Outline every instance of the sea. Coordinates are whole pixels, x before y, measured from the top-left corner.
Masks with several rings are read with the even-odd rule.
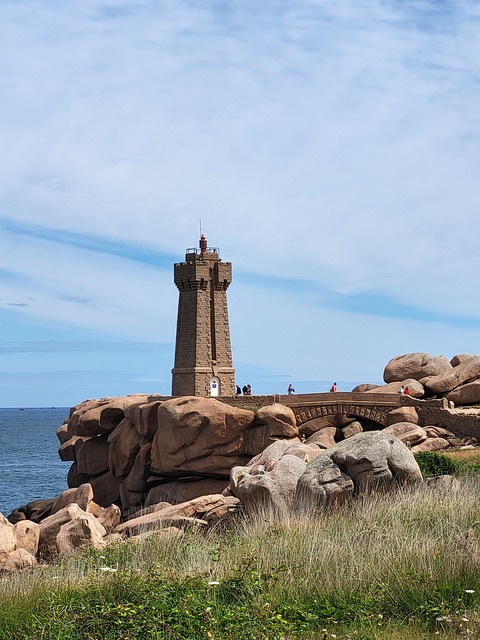
[[[61,407],[53,408],[0,408],[0,513],[7,517],[12,510],[33,500],[54,498],[67,488],[67,474],[72,462],[62,462],[58,454],[59,442],[55,433],[69,414],[69,408]]]

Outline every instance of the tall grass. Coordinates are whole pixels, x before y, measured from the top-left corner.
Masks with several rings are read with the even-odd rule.
[[[480,526],[479,479],[464,478],[458,490],[442,493],[426,489],[360,498],[328,514],[275,515],[263,507],[250,517],[241,517],[205,535],[191,530],[180,538],[160,534],[108,547],[100,553],[91,551],[18,575],[0,579],[0,638],[35,639],[111,639],[150,638],[166,639],[209,638],[215,640],[253,638],[351,638],[369,640],[373,638],[480,638]]]

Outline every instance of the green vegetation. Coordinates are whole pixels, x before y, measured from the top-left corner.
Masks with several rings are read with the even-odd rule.
[[[415,458],[419,466],[424,477],[430,477],[444,475],[460,475],[460,466],[457,460],[440,453],[432,451],[427,451],[423,452],[415,453]]]
[[[460,450],[446,451],[441,453],[437,452],[421,452],[414,454],[424,477],[429,477],[443,475],[445,474],[458,476],[467,475],[480,475],[480,449],[476,448],[471,450]]]
[[[480,530],[479,478],[463,478],[459,490],[442,495],[425,489],[360,499],[336,512],[298,520],[291,517],[276,522],[265,513],[231,522],[228,530],[211,531],[206,535],[191,531],[180,537],[159,534],[110,546],[103,551],[88,551],[48,566],[41,566],[29,572],[0,578],[0,638],[12,640],[193,640],[292,640],[296,639],[415,640],[426,638],[476,638],[480,624]]]

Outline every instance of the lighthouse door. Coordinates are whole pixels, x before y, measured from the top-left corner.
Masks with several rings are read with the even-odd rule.
[[[218,378],[216,377],[212,377],[210,381],[210,395],[213,397],[219,396],[220,390],[220,382]]]

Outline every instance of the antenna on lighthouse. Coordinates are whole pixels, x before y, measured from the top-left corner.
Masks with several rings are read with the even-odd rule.
[[[202,221],[200,217],[199,219],[200,235],[201,237],[202,233]]]

